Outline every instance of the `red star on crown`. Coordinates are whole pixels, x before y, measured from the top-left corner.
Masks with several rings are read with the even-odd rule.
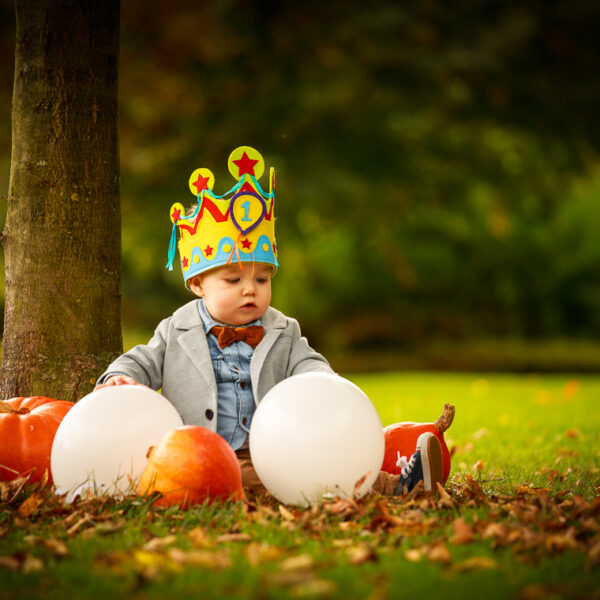
[[[178,209],[174,209],[171,215],[173,222],[177,222],[180,218],[181,211]]]
[[[242,247],[245,249],[250,249],[252,242],[247,239],[245,239],[241,241]]]
[[[188,261],[187,257],[184,257],[182,261],[183,268],[186,269],[188,265]]]
[[[244,151],[241,158],[232,162],[237,165],[239,169],[239,175],[240,177],[245,174],[255,175],[254,170],[255,165],[259,162],[258,159],[254,160],[249,158],[246,152]]]
[[[197,180],[191,184],[195,186],[197,190],[197,194],[200,194],[202,190],[204,190],[208,189],[208,182],[210,178],[208,177],[204,177],[203,178],[201,174],[198,174]]]
[[[213,249],[210,245],[207,245],[207,246],[204,251],[207,257],[212,255]]]

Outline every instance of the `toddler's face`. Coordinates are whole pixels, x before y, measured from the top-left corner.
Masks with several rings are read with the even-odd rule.
[[[197,295],[204,298],[206,308],[213,319],[221,323],[237,326],[244,325],[261,317],[270,306],[272,267],[259,263],[254,264],[242,263],[241,270],[239,262],[204,273],[190,281],[190,289]]]

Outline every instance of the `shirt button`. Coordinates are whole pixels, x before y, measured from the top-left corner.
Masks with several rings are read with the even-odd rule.
[[[211,421],[213,419],[214,415],[214,414],[213,410],[209,409],[208,408],[205,412],[205,417],[206,415],[207,420]]]
[[[246,383],[242,381],[240,384],[240,387],[243,389],[247,388],[246,387]]]
[[[244,417],[242,419],[242,424],[245,425],[246,425],[247,421],[247,419],[248,418]]]

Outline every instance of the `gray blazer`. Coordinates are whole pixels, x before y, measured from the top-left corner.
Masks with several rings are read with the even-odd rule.
[[[198,307],[199,300],[195,299],[180,308],[171,316],[160,323],[148,344],[136,346],[116,359],[99,379],[98,384],[117,373],[125,374],[155,390],[162,389],[162,393],[176,408],[185,424],[202,426],[215,431],[217,423],[217,386],[207,340]],[[252,386],[256,405],[276,383],[296,374],[316,371],[334,373],[326,359],[311,348],[301,332],[297,321],[270,307],[263,316],[264,337],[253,353],[250,366]]]

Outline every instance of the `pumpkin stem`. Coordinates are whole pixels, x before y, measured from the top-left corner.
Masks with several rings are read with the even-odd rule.
[[[445,403],[442,415],[434,422],[434,426],[441,432],[439,433],[444,433],[451,425],[453,421],[455,413],[455,406],[449,403]]]
[[[16,410],[10,405],[7,402],[0,400],[0,413],[19,414],[26,414],[30,412],[30,410],[26,408],[23,408]]]

